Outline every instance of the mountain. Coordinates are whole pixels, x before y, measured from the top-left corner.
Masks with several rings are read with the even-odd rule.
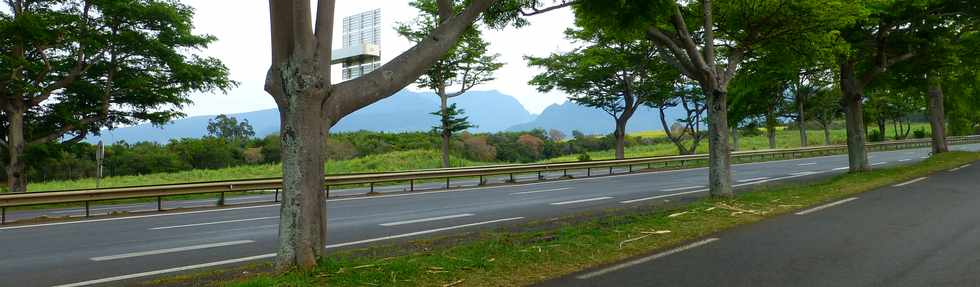
[[[525,131],[538,128],[547,130],[556,129],[570,135],[573,129],[587,134],[611,134],[615,128],[615,120],[605,112],[599,109],[582,106],[572,102],[567,102],[562,104],[554,104],[548,107],[532,121],[507,128],[508,131]],[[627,132],[654,130],[663,130],[659,117],[659,110],[642,107],[631,117],[627,125]],[[671,108],[666,111],[667,121],[669,125],[683,117],[685,112],[682,108]]]
[[[402,90],[394,95],[347,116],[331,129],[331,132],[340,132],[364,130],[390,132],[417,131],[428,131],[439,122],[437,117],[429,113],[438,110],[439,100],[433,93]],[[475,132],[497,132],[518,124],[532,121],[534,117],[513,97],[496,91],[471,91],[464,95],[450,100],[466,111],[469,120],[479,127],[470,129]],[[161,127],[145,124],[121,128],[103,132],[102,136],[92,136],[85,140],[89,142],[105,141],[112,142],[123,140],[127,142],[151,141],[164,143],[172,139],[203,137],[206,133],[206,126],[213,115],[190,117],[176,120]],[[240,120],[248,120],[253,127],[258,137],[278,132],[279,126],[279,117],[277,108],[229,115]]]

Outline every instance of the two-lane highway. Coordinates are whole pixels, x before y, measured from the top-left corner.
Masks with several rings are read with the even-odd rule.
[[[132,280],[143,280],[150,276],[274,257],[278,225],[278,204],[170,213],[159,213],[117,218],[101,218],[82,221],[0,227],[0,277],[19,286],[83,286],[99,284],[117,285]],[[338,198],[328,200],[328,248],[333,250],[422,238],[433,235],[493,228],[533,220],[573,214],[584,211],[635,206],[658,201],[705,196],[706,169],[700,168],[662,172],[624,174],[611,176],[453,190],[392,194],[368,197]],[[845,172],[847,160],[845,155],[735,165],[734,179],[740,188],[761,184],[817,178]],[[928,156],[927,148],[873,153],[872,161],[877,167],[917,162]],[[963,145],[957,149],[979,150],[980,145]]]

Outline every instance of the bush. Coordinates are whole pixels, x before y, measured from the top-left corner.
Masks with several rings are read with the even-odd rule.
[[[872,130],[869,135],[868,137],[869,141],[874,142],[879,142],[884,140],[884,135],[877,130]]]
[[[913,137],[917,139],[919,139],[926,138],[927,136],[926,131],[923,129],[918,129],[914,131],[913,132]]]
[[[581,161],[591,161],[591,157],[590,156],[588,153],[583,152],[578,156],[578,160]]]
[[[497,151],[495,147],[488,144],[486,136],[478,136],[464,135],[463,140],[465,155],[468,159],[479,161],[487,162],[495,160],[497,156]]]

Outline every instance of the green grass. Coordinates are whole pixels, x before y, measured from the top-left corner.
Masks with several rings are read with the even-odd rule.
[[[200,169],[169,173],[163,173],[143,175],[110,177],[103,178],[101,187],[115,187],[193,182],[278,177],[282,174],[281,165],[274,165],[248,165],[219,169],[204,170]],[[406,170],[439,168],[441,164],[439,152],[434,150],[413,150],[374,155],[343,161],[330,161],[326,163],[327,174],[338,174]],[[90,188],[95,188],[95,178],[66,181],[56,181],[33,183],[29,184],[29,191],[43,191]],[[462,166],[484,165],[488,163],[477,162],[456,158],[451,158],[453,166]]]
[[[407,245],[379,247],[335,253],[323,259],[315,270],[280,274],[266,273],[255,274],[254,270],[269,270],[267,265],[253,265],[250,273],[242,278],[241,271],[228,271],[219,277],[213,272],[202,276],[232,281],[211,283],[218,286],[446,286],[522,286],[565,275],[587,268],[611,263],[668,248],[727,229],[823,203],[975,161],[980,160],[980,153],[954,152],[937,156],[913,165],[858,174],[846,174],[813,183],[763,187],[727,200],[706,198],[686,205],[660,210],[648,209],[583,221],[565,220],[561,227],[529,232],[485,232],[458,244],[452,238],[413,242]],[[171,284],[172,280],[201,282],[208,280],[193,275],[161,280],[154,283]],[[653,234],[658,231],[670,231],[669,233]]]

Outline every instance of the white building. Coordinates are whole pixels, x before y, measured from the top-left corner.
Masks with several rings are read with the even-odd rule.
[[[343,33],[342,48],[337,50],[332,51],[332,64],[342,64],[342,78],[344,81],[356,78],[368,73],[380,67],[381,63],[380,43],[381,33],[380,29],[381,25],[381,20],[380,9],[376,9],[365,12],[343,18]]]

